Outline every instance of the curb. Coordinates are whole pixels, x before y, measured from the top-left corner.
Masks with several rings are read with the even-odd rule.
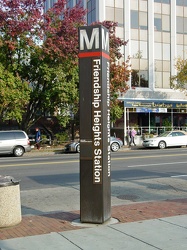
[[[24,154],[25,156],[38,155],[47,155],[64,154],[68,154],[68,152],[64,152],[63,146],[62,148],[42,148],[42,146],[40,150],[34,149],[31,150],[31,151]],[[133,150],[138,150],[144,148],[141,146],[132,146],[134,147],[122,146],[124,147],[120,148],[118,152],[121,152]],[[69,154],[71,154],[74,152],[69,152]],[[76,151],[75,154],[77,154]]]

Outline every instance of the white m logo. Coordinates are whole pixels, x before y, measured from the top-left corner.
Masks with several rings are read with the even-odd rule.
[[[105,31],[106,30],[102,29],[102,49],[108,52],[109,52],[109,34],[107,31],[105,35]]]
[[[94,28],[92,32],[91,38],[89,42],[88,36],[86,30],[80,30],[80,50],[84,50],[84,40],[87,48],[88,50],[89,48],[89,50],[93,48],[93,44],[95,39],[95,48],[98,49],[99,47],[99,28]]]
[[[87,34],[86,29],[84,29],[80,30],[80,50],[84,50],[86,45],[86,47],[89,51],[90,50],[94,48],[95,49],[99,49],[99,28],[93,28],[90,40],[89,39]],[[108,52],[109,52],[109,35],[107,31],[105,34],[105,31],[102,27],[102,49]],[[94,41],[95,43],[95,48],[94,45]]]

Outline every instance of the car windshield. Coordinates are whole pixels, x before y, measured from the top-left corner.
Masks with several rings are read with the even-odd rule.
[[[170,133],[170,131],[165,131],[167,132],[162,133],[156,137],[167,137]]]

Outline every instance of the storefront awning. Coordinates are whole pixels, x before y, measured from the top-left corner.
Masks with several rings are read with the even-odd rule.
[[[156,108],[154,109],[163,108],[167,108],[171,109],[175,108],[178,109],[187,108],[187,100],[181,101],[180,99],[179,101],[175,100],[158,100],[150,99],[152,100],[134,99],[124,99],[124,107],[129,108],[152,108],[150,109]]]

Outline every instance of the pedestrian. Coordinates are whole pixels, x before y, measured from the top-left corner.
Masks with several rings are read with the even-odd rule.
[[[133,142],[134,146],[136,146],[134,139],[135,139],[135,135],[138,133],[136,131],[133,127],[131,130],[130,128],[129,135],[130,139],[129,146],[130,147]]]
[[[40,129],[38,127],[34,130],[36,131],[35,137],[35,141],[37,149],[40,150],[40,147],[41,135]]]

